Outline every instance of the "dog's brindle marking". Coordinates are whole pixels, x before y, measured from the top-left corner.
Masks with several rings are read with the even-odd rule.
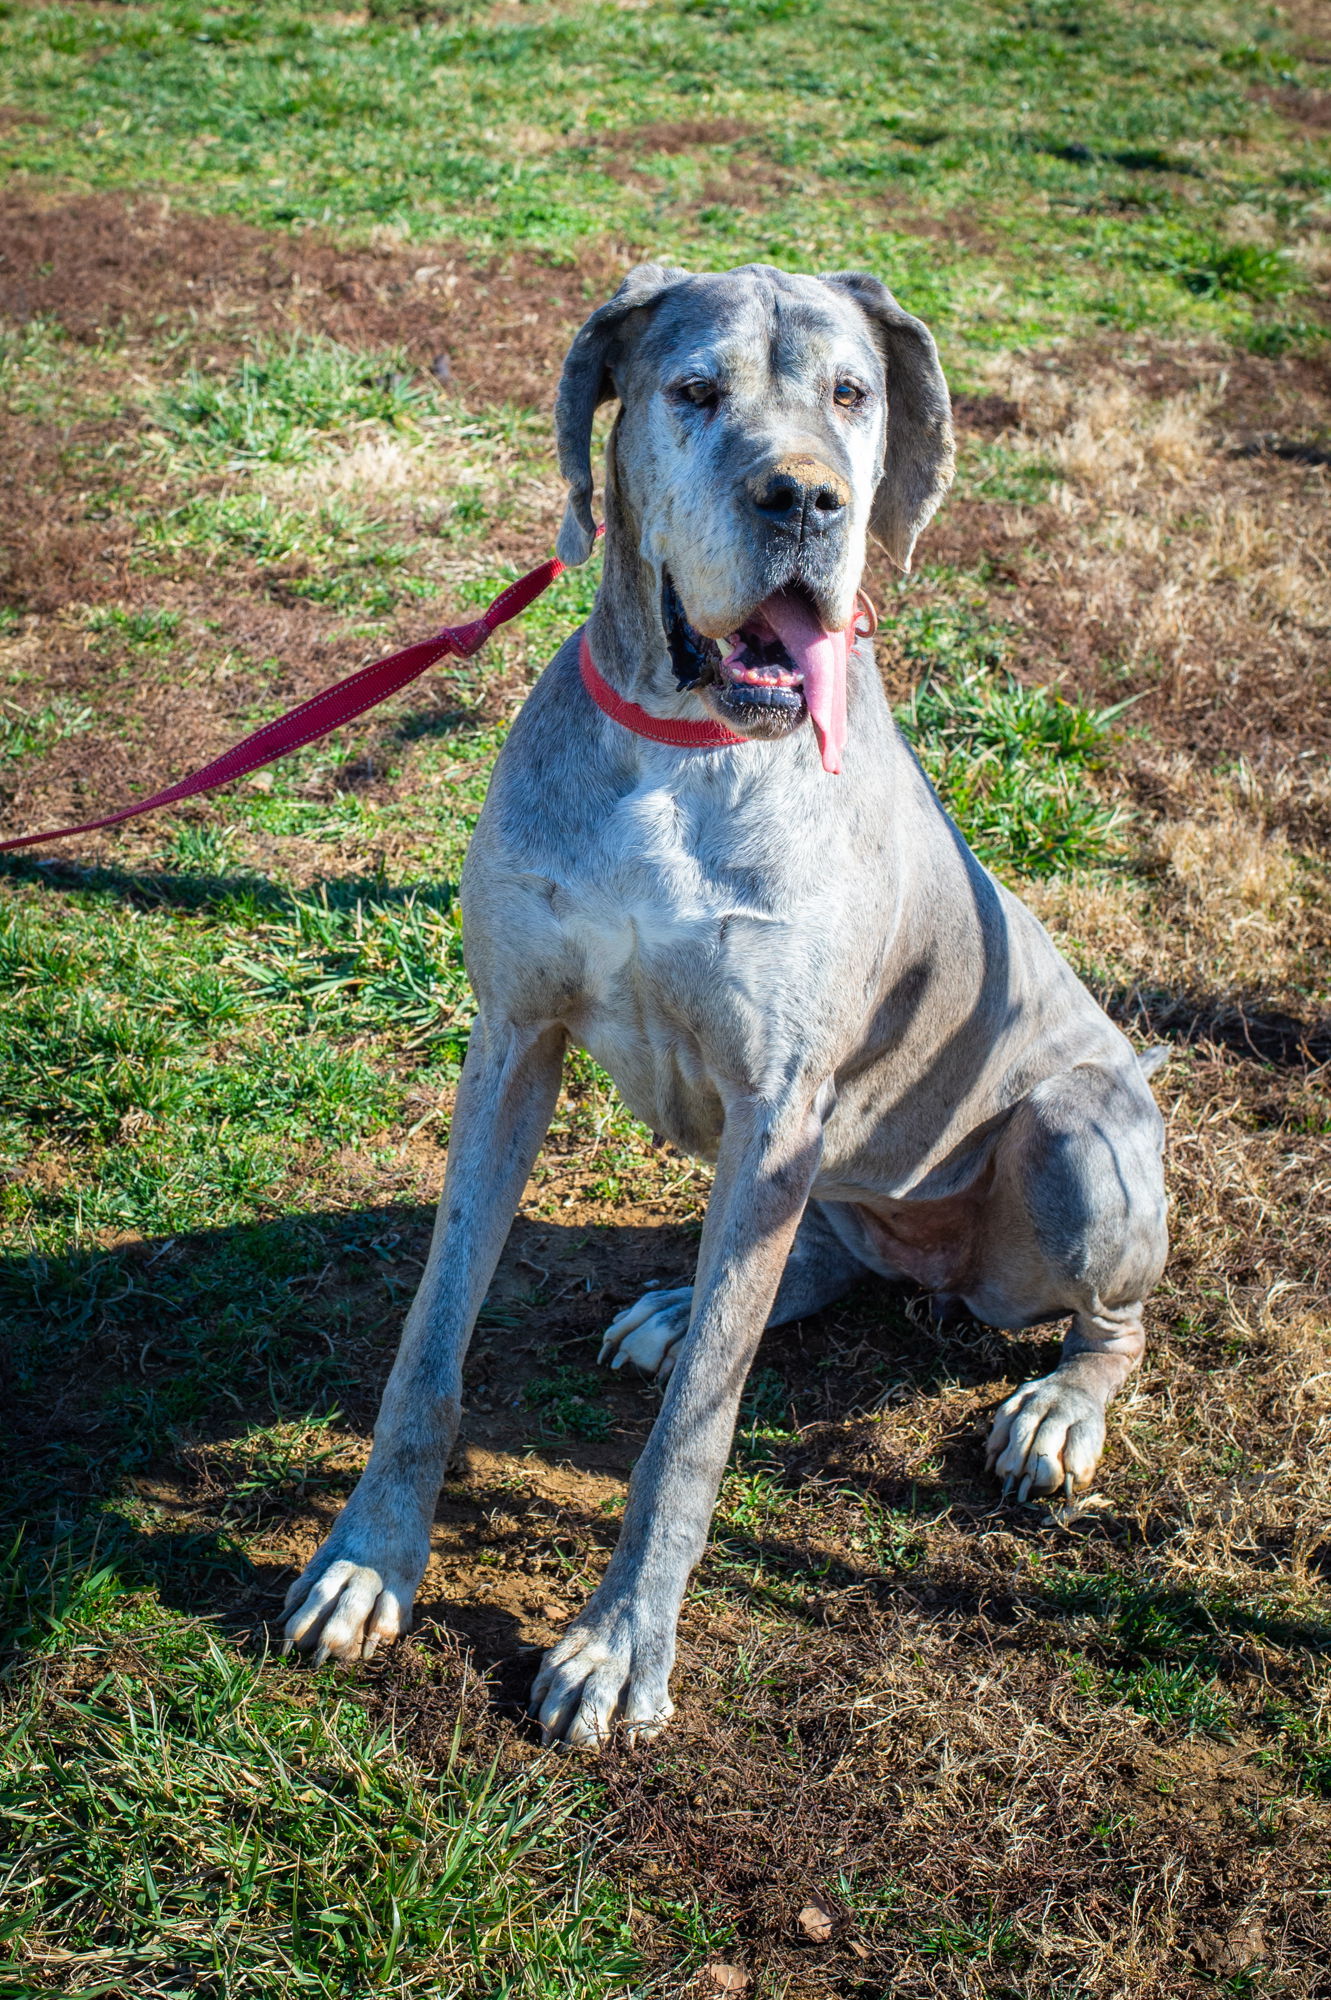
[[[971,856],[893,723],[867,642],[852,652],[844,774],[826,774],[801,702],[750,708],[710,670],[713,648],[776,589],[801,592],[828,631],[850,624],[870,522],[902,567],[951,477],[950,405],[931,336],[875,280],[851,273],[816,279],[758,267],[702,277],[645,265],[582,328],[567,359],[558,402],[559,459],[572,488],[559,553],[582,562],[592,546],[590,427],[599,402],[621,403],[607,455],[605,575],[586,631],[600,672],[624,695],[661,716],[723,719],[751,740],[705,753],[645,742],[592,707],[580,682],[575,634],[534,688],[500,756],[462,878],[467,961],[480,1009],[459,1089],[432,1251],[381,1406],[370,1463],[331,1532],[288,1596],[287,1639],[322,1658],[364,1658],[405,1628],[427,1558],[434,1506],[458,1425],[466,1344],[557,1098],[564,1049],[576,1042],[608,1069],[638,1119],[717,1167],[692,1289],[650,1293],[610,1327],[607,1350],[670,1378],[660,1414],[633,1475],[619,1543],[601,1585],[542,1663],[532,1699],[548,1741],[598,1743],[618,1716],[634,1738],[664,1725],[681,1595],[704,1544],[745,1378],[764,1327],[823,1308],[866,1271],[912,1278],[1000,1328],[1073,1315],[1057,1370],[1010,1396],[993,1424],[989,1462],[1022,1493],[1087,1487],[1103,1449],[1106,1406],[1143,1354],[1141,1305],[1166,1256],[1161,1120],[1133,1050],[1086,993],[1037,921]],[[698,643],[699,674],[684,676],[666,585]]]

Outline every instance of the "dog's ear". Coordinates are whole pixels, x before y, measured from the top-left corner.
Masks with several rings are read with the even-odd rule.
[[[914,544],[951,484],[955,463],[950,397],[932,335],[923,322],[904,311],[880,280],[863,272],[824,273],[823,282],[854,299],[871,322],[886,367],[888,415],[884,462],[871,513],[871,528],[899,568],[909,571]]]
[[[594,312],[575,337],[564,364],[556,402],[556,434],[559,466],[571,489],[555,549],[561,561],[572,567],[586,562],[595,542],[595,523],[592,508],[591,432],[596,409],[615,394],[612,371],[617,352],[632,330],[625,324],[637,310],[651,305],[687,274],[680,269],[645,263],[632,269],[610,300]]]

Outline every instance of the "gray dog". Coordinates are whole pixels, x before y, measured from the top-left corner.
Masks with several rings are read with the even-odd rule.
[[[711,276],[639,266],[574,339],[556,409],[560,463],[571,487],[558,553],[581,564],[593,543],[591,436],[598,405],[620,402],[605,466],[605,574],[587,627],[562,647],[524,705],[499,760],[462,877],[467,963],[480,1008],[459,1090],[433,1247],[385,1393],[368,1466],[330,1534],[287,1596],[287,1640],[323,1658],[364,1658],[404,1629],[427,1561],[435,1502],[459,1425],[462,1365],[471,1331],[552,1113],[570,1040],[605,1066],[638,1118],[717,1169],[692,1288],[650,1292],[609,1328],[606,1351],[668,1379],[663,1405],[633,1475],[621,1535],[602,1584],[541,1664],[532,1699],[547,1741],[597,1744],[621,1717],[630,1739],[652,1737],[668,1719],[678,1609],[704,1545],[744,1382],[764,1327],[815,1313],[869,1272],[913,1281],[1002,1329],[1073,1315],[1057,1369],[1007,1398],[993,1423],[988,1462],[1021,1494],[1086,1488],[1104,1447],[1106,1405],[1143,1356],[1142,1304],[1167,1252],[1161,1121],[1136,1054],[1075,978],[1039,923],[975,861],[894,725],[855,611],[870,527],[902,569],[952,477],[951,405],[930,332],[869,275],[791,276],[760,265]]]

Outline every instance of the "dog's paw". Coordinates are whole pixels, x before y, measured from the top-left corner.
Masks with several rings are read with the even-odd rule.
[[[533,1686],[529,1713],[540,1720],[543,1743],[593,1750],[606,1743],[617,1720],[622,1723],[629,1746],[650,1741],[660,1733],[674,1712],[667,1688],[673,1657],[673,1637],[648,1627],[630,1608],[597,1613],[590,1606],[545,1655]]]
[[[692,1286],[649,1291],[617,1317],[606,1331],[598,1359],[603,1363],[612,1357],[611,1365],[618,1370],[628,1362],[647,1374],[667,1379],[675,1364],[680,1345],[688,1329],[693,1297]]]
[[[284,1653],[294,1647],[310,1653],[316,1667],[331,1657],[346,1663],[370,1659],[381,1644],[391,1642],[410,1628],[413,1601],[428,1558],[428,1540],[423,1550],[390,1552],[389,1548],[358,1548],[361,1536],[342,1530],[341,1520],[288,1591],[284,1607]]]
[[[1067,1495],[1090,1488],[1105,1444],[1105,1415],[1103,1403],[1094,1393],[1057,1371],[1023,1385],[998,1409],[987,1444],[987,1467],[1003,1479],[1006,1493],[1019,1483],[1018,1500],[1025,1501],[1031,1493],[1062,1492]]]

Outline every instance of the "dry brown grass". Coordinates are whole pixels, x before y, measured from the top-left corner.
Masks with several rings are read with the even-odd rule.
[[[399,231],[380,227],[366,247],[347,248],[319,234],[268,233],[228,218],[194,213],[163,194],[127,201],[117,194],[51,195],[17,186],[0,195],[0,229],[5,245],[0,310],[14,324],[50,316],[81,341],[122,334],[146,345],[167,330],[201,358],[234,357],[255,335],[320,332],[352,343],[402,345],[426,365],[444,355],[448,380],[488,401],[550,405],[568,335],[585,315],[588,300],[614,288],[624,261],[613,246],[590,244],[575,263],[555,266],[526,255],[479,267],[451,243],[404,245]]]
[[[1123,638],[1122,665],[1130,671],[1152,670],[1176,706],[1221,699],[1237,679],[1249,680],[1265,659],[1282,672],[1325,676],[1326,633],[1331,627],[1331,565],[1324,532],[1331,489],[1325,464],[1273,476],[1271,468],[1235,463],[1221,412],[1227,384],[1219,366],[1188,392],[1159,398],[1143,393],[1109,364],[1082,374],[1041,374],[1020,361],[995,367],[995,387],[1018,407],[1019,425],[1013,447],[1053,462],[1062,476],[1050,500],[1067,525],[1066,546],[1053,561],[1052,589],[1068,609]]]
[[[1325,780],[1284,764],[1268,774],[1243,763],[1218,775],[1184,752],[1161,756],[1138,745],[1132,775],[1140,796],[1131,869],[1097,882],[1060,878],[1027,885],[1026,897],[1089,977],[1103,986],[1138,990],[1180,1011],[1276,1012],[1304,1021],[1315,1039],[1331,1006],[1331,873],[1319,839],[1306,828],[1325,811]]]
[[[961,491],[939,522],[930,553],[985,572],[992,607],[1017,625],[1024,671],[1096,698],[1137,697],[1133,718],[1162,743],[1200,752],[1208,764],[1225,751],[1271,768],[1331,742],[1331,562],[1326,533],[1331,484],[1331,376],[1323,359],[1270,360],[1196,347],[1138,343],[1121,349],[994,359],[985,396],[961,400],[960,417],[972,440],[996,442],[1012,464],[1046,469],[1052,479],[1046,500],[1012,507],[968,497],[965,450]]]

